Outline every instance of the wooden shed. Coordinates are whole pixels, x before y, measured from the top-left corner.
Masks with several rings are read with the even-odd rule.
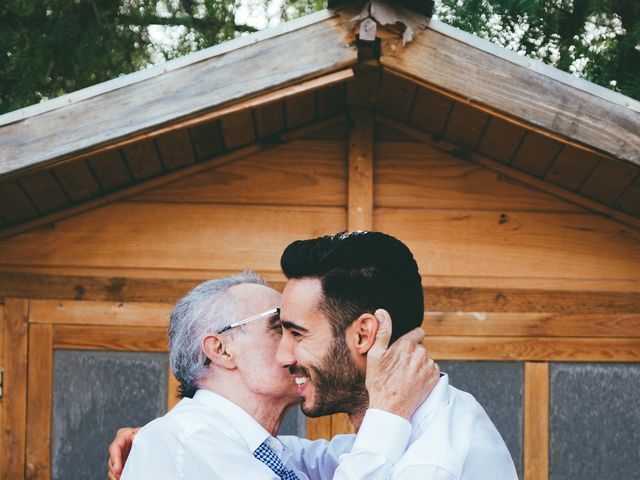
[[[576,478],[633,478],[640,462],[640,199],[640,103],[494,45],[417,13],[377,1],[363,6],[347,4],[0,117],[0,478],[105,478],[105,469],[72,477],[94,449],[103,465],[114,426],[142,421],[126,412],[146,404],[158,413],[175,403],[175,385],[166,363],[166,325],[173,302],[200,281],[253,267],[281,289],[280,254],[289,241],[347,230],[374,229],[392,234],[409,244],[421,268],[426,302],[424,325],[431,354],[450,371],[452,383],[477,395],[505,437],[522,478],[529,480]],[[309,421],[305,431],[312,439],[349,430],[344,416]],[[72,442],[84,432],[87,451],[80,454]],[[130,372],[141,372],[139,381],[157,386],[138,388]]]

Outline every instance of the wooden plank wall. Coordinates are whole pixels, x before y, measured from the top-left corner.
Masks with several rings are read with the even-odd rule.
[[[117,274],[126,277],[137,271],[153,276],[173,276],[195,271],[204,273],[236,271],[247,267],[278,275],[280,253],[290,241],[346,229],[347,180],[346,175],[347,144],[344,138],[311,138],[298,140],[184,179],[87,213],[54,223],[54,228],[41,228],[0,242],[0,264],[7,269],[16,267],[23,271],[46,270],[58,273],[84,272]]]
[[[545,478],[546,460],[530,454],[548,448],[542,409],[534,407],[545,394],[546,361],[639,361],[640,325],[640,233],[634,229],[477,163],[467,162],[438,147],[437,141],[421,141],[353,112],[355,131],[349,139],[349,125],[343,122],[285,144],[194,173],[157,188],[17,236],[0,240],[0,298],[7,297],[4,315],[4,365],[22,365],[28,348],[35,352],[43,342],[61,348],[165,350],[164,326],[156,324],[170,303],[198,280],[253,267],[282,287],[279,254],[290,241],[355,228],[374,228],[396,235],[413,249],[424,278],[427,311],[424,325],[430,335],[427,344],[436,359],[525,360],[525,468],[528,479]],[[16,442],[36,474],[46,473],[43,442],[27,445],[19,430],[4,428],[1,442]],[[40,406],[25,407],[26,378],[24,374],[16,394],[0,408],[0,422],[10,409],[15,423],[34,417]],[[310,437],[327,436],[350,429],[344,415],[308,423]],[[24,302],[10,296],[30,296],[29,318],[41,335],[26,342]],[[286,114],[305,122],[303,106]],[[435,105],[432,119],[443,115]],[[18,375],[6,377],[5,382],[17,381]],[[456,128],[471,128],[461,120]]]

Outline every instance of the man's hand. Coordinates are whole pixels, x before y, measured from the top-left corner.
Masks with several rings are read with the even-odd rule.
[[[108,474],[108,480],[119,480],[123,470],[126,461],[132,446],[133,440],[140,428],[130,428],[126,427],[118,430],[115,437],[109,447]]]
[[[367,354],[366,386],[369,393],[369,407],[385,410],[408,419],[431,392],[440,378],[440,371],[438,366],[429,356],[422,342],[425,336],[423,328],[417,328],[397,339],[390,348],[388,345],[391,337],[392,325],[391,319],[387,310],[379,309],[374,314],[378,320],[379,326],[375,342]]]

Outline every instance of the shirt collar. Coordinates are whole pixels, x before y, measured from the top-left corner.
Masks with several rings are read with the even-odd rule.
[[[410,422],[413,430],[410,442],[419,437],[422,431],[431,420],[435,413],[446,397],[449,385],[448,376],[446,373],[441,373],[440,379],[425,401],[419,406],[410,419]]]
[[[243,409],[231,401],[220,395],[208,390],[200,389],[194,395],[193,400],[203,404],[221,413],[221,416],[232,424],[234,428],[241,436],[252,453],[266,440],[273,438],[254,418]]]

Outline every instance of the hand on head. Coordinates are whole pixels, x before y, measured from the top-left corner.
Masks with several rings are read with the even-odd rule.
[[[423,328],[417,328],[399,338],[389,347],[392,329],[392,323],[388,311],[379,308],[374,314],[379,323],[375,342],[367,354],[366,386],[369,393],[369,407],[385,410],[408,419],[431,392],[440,378],[440,371],[438,366],[429,356],[423,342],[425,335]]]
[[[112,442],[109,447],[108,474],[108,480],[119,480],[123,470],[126,461],[131,449],[134,438],[140,428],[132,428],[126,427],[118,430]]]

